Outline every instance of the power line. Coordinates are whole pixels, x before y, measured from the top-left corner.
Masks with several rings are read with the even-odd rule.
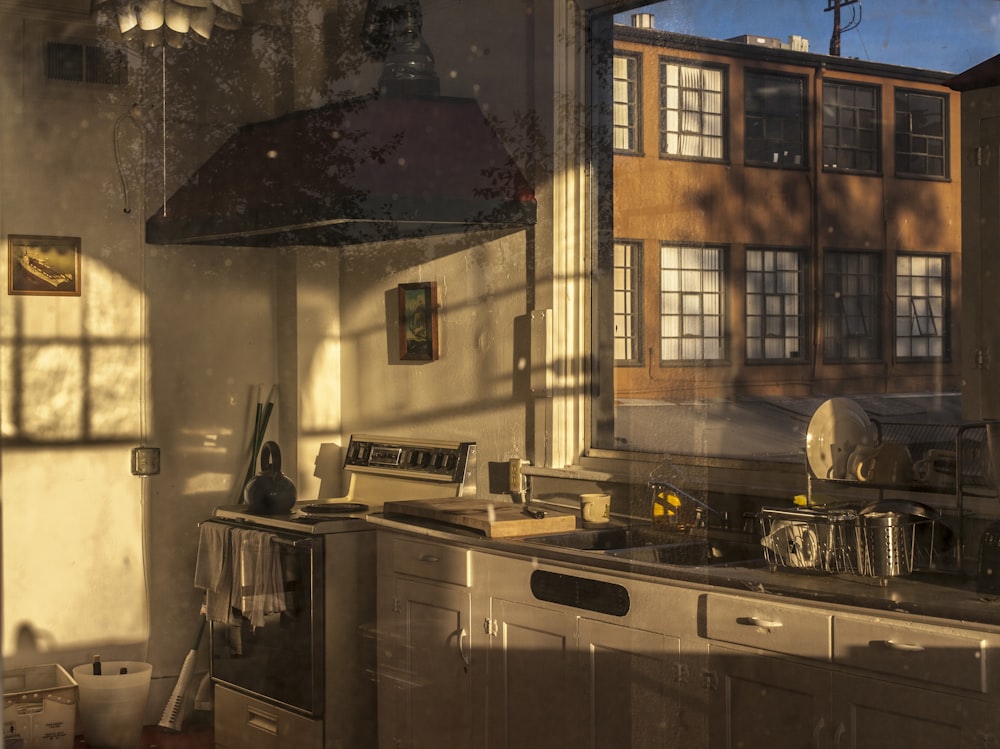
[[[860,0],[827,0],[827,6],[825,11],[833,11],[834,24],[830,44],[830,56],[840,56],[841,50],[841,31],[855,29],[860,23]],[[841,8],[856,4],[859,6],[857,15],[852,8],[852,17],[851,21],[846,28],[842,28],[841,21]]]

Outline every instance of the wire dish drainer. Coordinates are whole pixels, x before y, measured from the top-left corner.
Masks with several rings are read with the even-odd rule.
[[[855,510],[806,508],[790,509],[762,508],[760,516],[764,558],[774,566],[833,573],[847,573],[871,577],[885,578],[912,573],[914,569],[934,566],[935,520],[894,513],[875,513],[860,515]]]

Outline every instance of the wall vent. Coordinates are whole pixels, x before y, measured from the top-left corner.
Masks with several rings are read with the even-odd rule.
[[[47,41],[44,51],[44,72],[45,80],[115,87],[127,86],[128,81],[128,61],[125,53],[122,49],[106,48],[94,43],[67,41]]]

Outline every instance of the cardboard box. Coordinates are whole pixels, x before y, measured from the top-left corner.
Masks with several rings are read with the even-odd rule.
[[[75,729],[75,721],[79,694],[77,683],[63,667],[57,664],[50,664],[10,670],[3,673],[3,730],[5,747],[21,746],[25,749],[73,749]]]

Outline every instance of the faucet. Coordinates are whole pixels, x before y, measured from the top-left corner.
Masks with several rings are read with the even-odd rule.
[[[660,480],[650,480],[649,485],[652,490],[652,499],[651,514],[653,523],[665,523],[681,530],[692,529],[705,529],[709,527],[707,516],[714,516],[718,519],[722,528],[728,528],[728,513],[717,510],[668,482]]]

